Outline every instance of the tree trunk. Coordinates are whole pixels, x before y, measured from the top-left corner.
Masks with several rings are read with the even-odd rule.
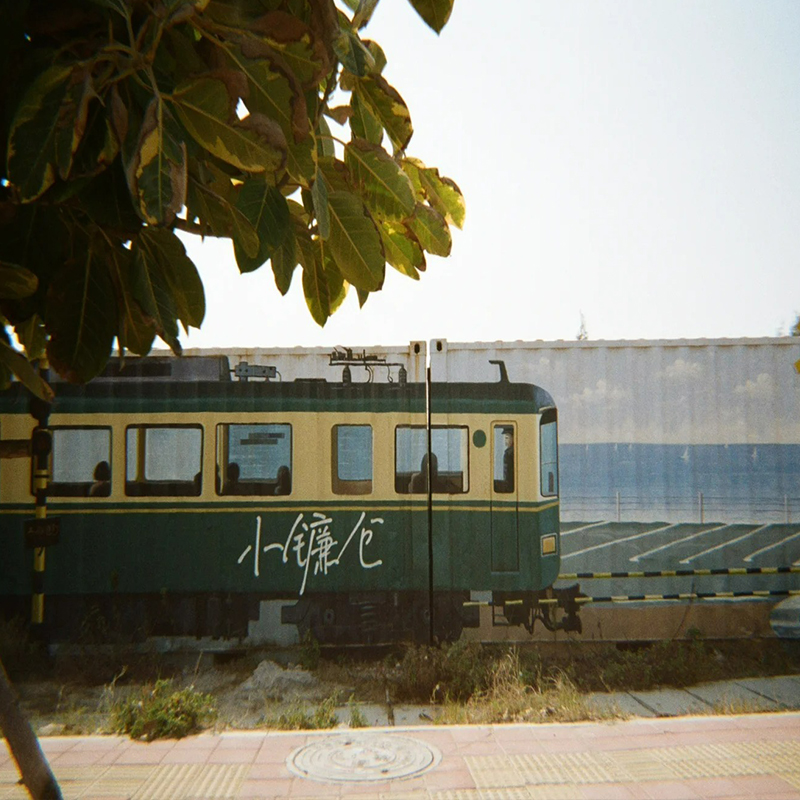
[[[18,699],[12,688],[2,663],[0,663],[0,727],[4,733],[12,755],[16,762],[24,783],[33,800],[62,800],[61,791],[41,749],[37,738],[29,722],[20,708]]]

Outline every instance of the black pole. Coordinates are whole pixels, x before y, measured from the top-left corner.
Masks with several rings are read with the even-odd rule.
[[[44,521],[47,516],[47,494],[49,478],[49,457],[52,445],[52,439],[48,426],[51,404],[34,396],[30,400],[29,410],[37,423],[31,435],[31,456],[33,464],[33,485],[35,496],[35,519]],[[31,614],[32,633],[36,636],[43,638],[44,624],[44,595],[45,547],[34,547],[34,558],[33,562]],[[48,376],[48,364],[43,358],[38,371],[45,381]]]
[[[431,646],[435,643],[434,628],[434,575],[433,562],[434,558],[433,535],[433,514],[432,501],[433,497],[432,482],[433,475],[432,462],[433,456],[432,451],[431,396],[431,369],[427,366],[426,375],[426,419],[427,441],[427,504],[429,573],[428,578],[429,604],[429,642]]]

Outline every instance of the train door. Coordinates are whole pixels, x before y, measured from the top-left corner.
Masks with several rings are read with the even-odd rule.
[[[491,566],[493,572],[515,572],[519,570],[518,491],[519,485],[517,463],[517,429],[515,423],[498,421],[492,424],[491,497],[490,519],[491,537]]]

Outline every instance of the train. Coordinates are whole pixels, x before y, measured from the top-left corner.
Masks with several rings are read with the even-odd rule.
[[[306,640],[309,636],[323,645],[379,644],[400,641],[451,641],[478,625],[481,610],[489,607],[493,625],[533,627],[537,621],[550,630],[580,630],[574,590],[554,588],[560,561],[558,414],[553,398],[543,387],[512,381],[502,360],[493,361],[494,381],[434,381],[418,342],[410,352],[415,365],[386,354],[340,348],[328,353],[325,366],[310,377],[286,378],[277,365],[252,364],[221,353],[112,359],[103,375],[83,387],[53,379],[56,399],[43,411],[18,383],[0,394],[0,435],[4,441],[35,442],[25,457],[0,459],[0,613],[5,617],[30,614],[32,598],[39,597],[40,624],[52,642],[79,639],[86,618],[99,615],[111,630],[139,639],[151,637],[210,637],[212,640]]]

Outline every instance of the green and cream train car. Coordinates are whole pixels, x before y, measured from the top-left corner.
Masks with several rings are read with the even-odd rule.
[[[330,355],[330,378],[279,380],[276,368],[231,363],[227,356],[150,357],[113,363],[105,375],[84,387],[60,383],[46,422],[52,444],[48,460],[47,519],[58,518],[58,540],[43,550],[22,534],[34,508],[34,458],[0,460],[0,599],[4,615],[29,614],[32,596],[43,595],[44,623],[50,639],[74,639],[88,614],[101,614],[112,628],[137,636],[206,636],[243,639],[266,625],[312,635],[322,643],[378,643],[406,639],[452,639],[479,623],[482,606],[490,607],[493,624],[576,628],[575,605],[551,589],[559,570],[559,514],[556,407],[547,392],[535,385],[511,382],[501,362],[499,381],[444,383],[408,379],[404,366],[348,350]],[[0,397],[0,434],[4,440],[30,440],[35,426],[25,391],[15,385]],[[357,380],[367,372],[371,378],[384,365],[390,380]]]

